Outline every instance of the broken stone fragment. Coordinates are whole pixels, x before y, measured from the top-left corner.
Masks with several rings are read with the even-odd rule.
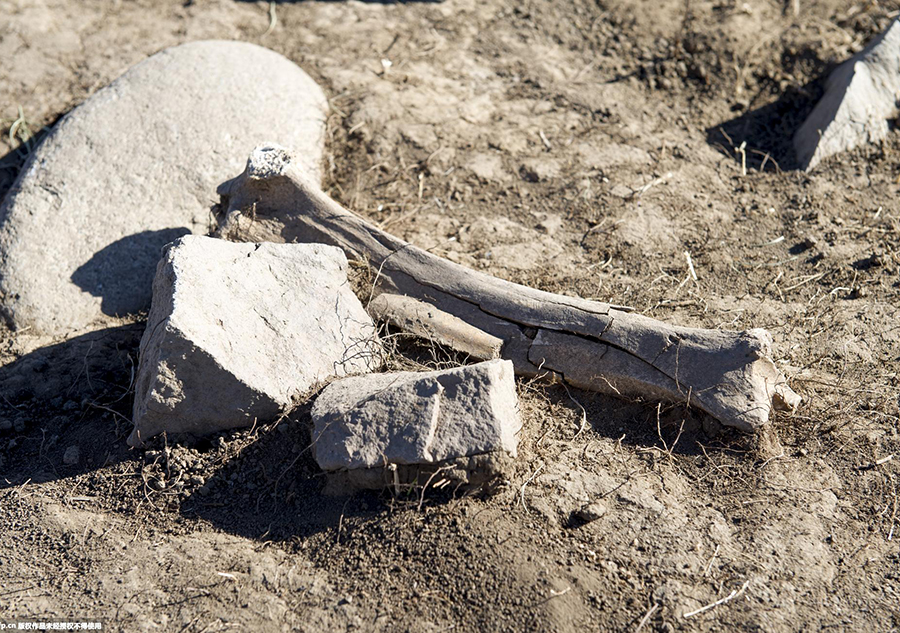
[[[153,276],[162,246],[187,233],[206,234],[215,226],[210,210],[219,184],[241,170],[248,154],[261,140],[272,139],[298,148],[297,163],[313,181],[319,182],[327,102],[320,88],[302,69],[276,52],[242,41],[200,41],[167,49],[137,64],[63,118],[29,158],[0,209],[0,310],[11,326],[39,334],[62,335],[89,327],[107,325],[117,317],[148,310]]]
[[[318,244],[239,244],[206,237],[186,236],[166,247],[153,284],[153,303],[141,345],[133,417],[135,427],[128,441],[134,447],[160,432],[203,434],[269,420],[280,414],[316,385],[335,377],[374,370],[380,365],[380,350],[373,323],[347,283],[347,258],[339,248]]]
[[[585,505],[575,512],[576,516],[582,520],[589,523],[600,519],[606,512],[606,507],[602,501],[596,500]]]
[[[839,66],[827,79],[825,93],[796,134],[794,144],[801,168],[811,170],[827,157],[855,147],[880,141],[888,135],[892,121],[899,115],[898,102],[900,95],[900,25],[896,18],[888,28],[863,50]]]
[[[397,466],[446,464],[457,460],[498,453],[515,457],[517,446],[516,433],[521,429],[512,362],[493,360],[474,365],[433,372],[404,372],[352,377],[331,384],[318,397],[312,409],[314,428],[314,454],[319,465],[324,471],[377,470],[379,482],[386,466],[396,473]]]

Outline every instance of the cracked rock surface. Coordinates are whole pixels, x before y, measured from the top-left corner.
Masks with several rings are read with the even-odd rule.
[[[312,408],[315,458],[322,469],[328,471],[375,468],[391,465],[431,464],[460,458],[499,452],[515,457],[518,442],[516,434],[521,427],[515,387],[513,364],[505,360],[493,360],[474,365],[433,372],[403,372],[352,377],[330,384],[320,395]]]
[[[322,91],[302,69],[276,52],[245,42],[199,41],[164,50],[135,65],[62,119],[27,161],[0,210],[0,309],[13,327],[41,334],[60,335],[146,310],[150,306],[153,272],[162,247],[183,234],[207,234],[214,224],[210,211],[218,184],[242,170],[248,152],[259,142],[270,139],[298,147],[303,168],[318,183],[327,103]]]
[[[381,363],[374,325],[347,283],[347,260],[340,248],[316,244],[238,244],[207,237],[185,236],[167,247],[157,269],[152,306],[141,345],[133,417],[135,426],[128,443],[134,446],[161,432],[202,434],[273,419],[316,385],[332,378],[373,370]]]

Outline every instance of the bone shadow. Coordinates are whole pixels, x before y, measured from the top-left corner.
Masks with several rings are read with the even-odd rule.
[[[130,431],[131,397],[128,391],[137,360],[137,347],[145,324],[137,323],[91,332],[62,342],[37,349],[0,368],[0,490],[19,485],[29,480],[34,483],[50,482],[89,472],[131,458],[125,440]],[[79,447],[80,457],[77,463],[65,464],[63,457],[70,446]]]
[[[70,280],[84,291],[101,298],[101,311],[107,316],[119,316],[138,313],[149,308],[152,295],[152,283],[162,248],[167,244],[191,232],[188,228],[181,227],[150,231],[145,231],[124,237],[99,250],[85,263],[73,272]]]
[[[671,451],[673,455],[698,456],[702,454],[701,444],[715,444],[724,439],[740,442],[747,437],[739,432],[725,428],[711,416],[695,407],[688,408],[683,405],[642,399],[638,397],[621,397],[569,387],[567,392],[563,386],[548,386],[545,391],[546,397],[552,404],[569,410],[575,420],[581,419],[583,414],[587,426],[599,435],[636,449],[646,449],[653,447]],[[570,435],[574,436],[579,429],[572,426]]]

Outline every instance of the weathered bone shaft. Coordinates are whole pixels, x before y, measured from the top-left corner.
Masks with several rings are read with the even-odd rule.
[[[794,407],[799,400],[769,357],[771,337],[764,329],[734,332],[673,326],[649,318],[616,310],[607,304],[549,293],[502,280],[467,268],[431,254],[372,226],[323,193],[285,149],[267,145],[254,151],[243,174],[221,190],[228,210],[217,235],[239,241],[321,242],[343,247],[350,257],[368,260],[377,272],[375,292],[403,295],[423,301],[504,342],[501,356],[512,361],[518,374],[534,375],[552,370],[572,386],[624,395],[638,395],[674,402],[687,402],[708,412],[726,425],[752,432],[767,422],[774,401]]]
[[[439,310],[432,305],[411,297],[386,293],[382,293],[372,300],[367,309],[372,318],[378,321],[387,322],[405,331],[420,337],[430,339],[480,360],[499,359],[503,345],[503,340],[489,334],[452,315]]]

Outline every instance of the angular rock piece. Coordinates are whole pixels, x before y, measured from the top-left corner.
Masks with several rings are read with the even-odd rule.
[[[157,269],[152,307],[141,345],[133,415],[135,427],[128,441],[134,447],[160,432],[201,434],[271,420],[311,388],[327,379],[373,370],[380,364],[380,347],[376,339],[374,325],[347,283],[347,260],[340,248],[316,244],[238,244],[200,236],[185,236],[167,247]]]
[[[330,384],[318,397],[312,408],[314,427],[314,453],[319,466],[326,471],[378,469],[400,465],[434,465],[458,459],[500,452],[515,457],[517,446],[516,433],[522,428],[517,406],[513,364],[509,361],[493,360],[474,365],[433,372],[404,372],[352,377]]]
[[[835,69],[826,82],[826,92],[796,134],[794,144],[799,162],[803,169],[810,170],[831,155],[868,143],[875,143],[885,138],[890,130],[889,122],[900,114],[898,103],[900,96],[900,19],[895,19],[888,28],[863,50]]]
[[[30,327],[33,333],[60,335],[115,316],[139,312],[149,308],[153,275],[162,246],[184,234],[209,232],[213,221],[210,212],[218,184],[240,172],[248,154],[258,143],[275,138],[300,149],[297,161],[315,182],[319,181],[327,102],[321,90],[299,67],[277,53],[249,43],[205,40],[167,49],[138,64],[63,118],[30,158],[0,209],[0,294],[3,314],[14,328]]]
[[[586,522],[592,522],[601,518],[606,512],[606,507],[602,501],[597,500],[587,504],[581,508],[575,513],[577,517]]]

